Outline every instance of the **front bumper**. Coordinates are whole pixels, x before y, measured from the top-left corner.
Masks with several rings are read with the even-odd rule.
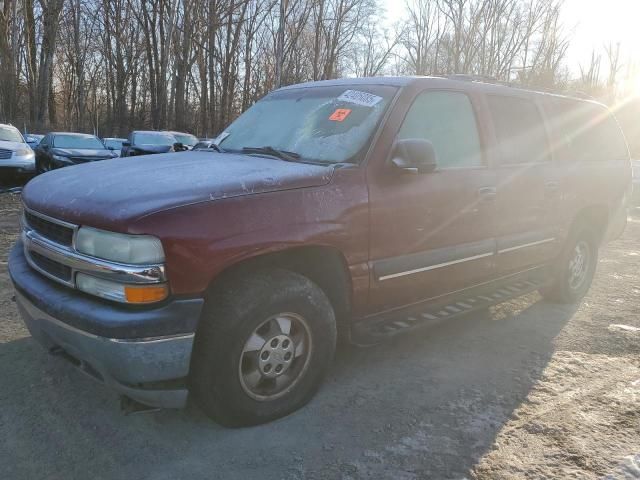
[[[9,256],[9,270],[16,292],[16,300],[21,316],[35,340],[51,353],[60,354],[85,373],[116,391],[146,405],[167,408],[179,408],[185,405],[188,394],[186,385],[195,330],[203,303],[203,299],[175,300],[158,308],[130,310],[98,300],[54,283],[35,272],[27,264],[21,245],[17,244]],[[166,324],[173,317],[173,326]]]
[[[35,173],[35,155],[26,155],[28,156],[13,157],[9,159],[4,160],[0,160],[0,171],[10,171],[16,173],[31,174]]]

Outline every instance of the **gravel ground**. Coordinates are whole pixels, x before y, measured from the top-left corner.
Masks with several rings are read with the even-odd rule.
[[[0,194],[0,479],[249,479],[365,479],[640,478],[640,244],[640,215],[632,216],[625,235],[602,251],[598,274],[590,294],[579,307],[561,307],[543,303],[536,294],[367,349],[342,347],[326,384],[309,406],[282,420],[254,428],[227,430],[214,424],[195,408],[131,416],[120,414],[117,396],[46,353],[32,340],[17,315],[6,270],[6,255],[18,232],[19,196]]]

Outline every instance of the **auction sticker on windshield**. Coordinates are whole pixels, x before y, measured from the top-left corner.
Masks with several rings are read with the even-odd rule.
[[[341,122],[345,120],[347,116],[351,113],[351,109],[336,109],[329,118],[330,121],[334,121]]]
[[[339,101],[342,101],[368,107],[373,107],[383,99],[382,97],[366,92],[359,91],[355,90],[347,90],[341,94],[338,98]]]

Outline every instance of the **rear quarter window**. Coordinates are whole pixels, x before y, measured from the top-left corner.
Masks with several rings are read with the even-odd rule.
[[[556,150],[567,160],[591,162],[599,162],[629,159],[629,152],[625,138],[616,120],[606,107],[594,103],[584,102],[567,99],[554,99],[549,102],[548,110],[552,119],[551,123],[556,141]]]

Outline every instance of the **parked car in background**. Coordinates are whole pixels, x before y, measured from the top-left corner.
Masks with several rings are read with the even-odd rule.
[[[472,81],[422,77],[382,77],[314,82],[281,88],[251,106],[217,138],[223,152],[200,151],[143,158],[118,164],[118,169],[101,162],[71,171],[59,171],[31,180],[22,194],[25,217],[21,239],[8,258],[18,308],[35,340],[125,396],[150,406],[179,407],[191,396],[208,415],[227,426],[259,424],[294,412],[313,397],[330,367],[338,336],[358,344],[369,344],[440,321],[445,321],[537,290],[549,301],[575,305],[588,291],[598,264],[598,248],[624,231],[631,185],[631,164],[626,140],[608,109],[598,103]]]
[[[171,131],[170,133],[175,137],[177,142],[182,144],[186,150],[191,150],[199,141],[197,137],[191,134],[180,132]]]
[[[73,165],[90,162],[111,159],[118,156],[106,147],[96,136],[89,134],[62,132],[53,132],[44,136],[44,137],[36,149],[36,169],[38,173],[43,173],[50,170]]]
[[[640,207],[640,160],[632,160],[633,178],[633,188],[632,205],[636,207]]]
[[[25,140],[29,146],[33,149],[35,149],[40,142],[44,136],[45,135],[30,133],[32,134],[25,134],[24,136]]]
[[[201,140],[197,143],[196,143],[192,149],[192,150],[196,151],[209,150],[219,150],[219,149],[215,143],[215,139],[209,139],[205,140]]]
[[[27,143],[18,129],[11,125],[4,124],[0,124],[0,174],[3,178],[9,175],[27,176],[35,174],[35,156],[33,151]]]
[[[177,149],[182,150],[175,136],[167,132],[153,131],[133,131],[123,144],[121,155],[123,157],[137,156],[151,154],[173,152]]]
[[[128,139],[122,138],[107,137],[102,139],[103,144],[110,150],[119,156],[120,156],[123,145]]]

